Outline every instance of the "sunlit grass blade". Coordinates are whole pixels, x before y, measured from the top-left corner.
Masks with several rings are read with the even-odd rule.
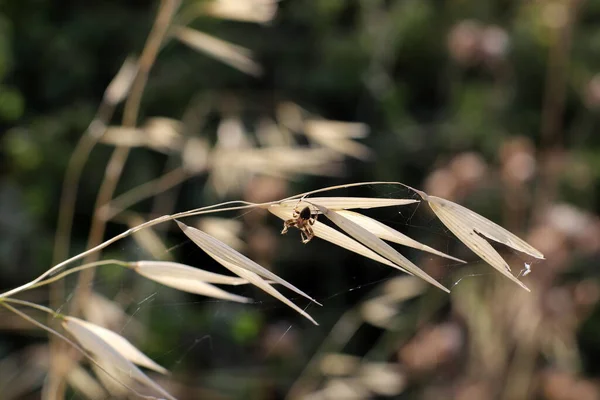
[[[277,0],[213,0],[207,2],[205,1],[201,2],[201,9],[202,13],[218,18],[260,23],[266,23],[272,20],[276,13],[277,9]]]
[[[356,138],[362,138],[368,135],[368,129],[366,125],[358,123],[352,123],[336,121],[320,120],[308,120],[304,125],[304,131],[307,136],[314,141],[325,147],[342,154],[363,160],[367,160],[373,158],[373,151],[366,146],[351,139]]]
[[[257,76],[262,73],[262,69],[258,64],[254,62],[251,56],[251,51],[243,47],[235,45],[202,32],[193,29],[182,27],[176,27],[173,31],[174,36],[184,43],[193,48],[217,59],[245,73]]]
[[[278,283],[312,301],[319,305],[318,302],[302,291],[270,271],[261,266],[247,257],[228,246],[222,242],[205,233],[198,229],[186,225],[178,221],[176,221],[181,230],[197,245],[209,254],[213,254],[222,259],[272,281]]]
[[[230,271],[241,277],[287,305],[296,311],[316,325],[318,324],[310,315],[296,305],[274,288],[270,284],[255,273],[248,270],[222,258],[215,254],[207,250],[205,250],[210,256]]]
[[[316,221],[312,228],[314,232],[315,236],[341,247],[376,261],[410,274],[409,272],[377,254],[365,246],[345,234],[326,225],[318,221]],[[268,208],[270,212],[284,221],[292,218],[293,213],[293,209],[289,207],[281,207],[278,205],[274,205]]]
[[[135,271],[141,275],[149,279],[175,289],[187,292],[219,299],[233,301],[243,303],[248,303],[252,299],[230,293],[219,288],[205,281],[204,278],[216,280],[237,282],[234,277],[215,274],[180,264],[167,262],[157,262],[153,264],[149,264],[141,262],[134,267]]]
[[[523,283],[513,276],[507,263],[493,247],[482,237],[474,230],[469,219],[465,219],[459,214],[453,212],[454,207],[448,208],[436,200],[437,198],[432,199],[432,195],[428,199],[430,207],[445,226],[460,240],[475,253],[505,276],[523,288],[530,291]]]
[[[405,257],[399,253],[389,245],[367,230],[345,217],[335,211],[329,209],[318,204],[314,204],[320,211],[335,224],[351,236],[372,250],[396,264],[411,272],[414,275],[428,282],[446,292],[450,291],[418,267]]]
[[[152,389],[169,399],[174,400],[176,399],[167,392],[159,385],[151,379],[138,368],[107,341],[83,323],[84,321],[71,317],[65,317],[63,321],[63,327],[73,335],[83,348],[92,353],[100,364],[107,364],[112,366],[135,380]]]
[[[242,278],[214,273],[180,263],[163,261],[138,261],[132,264],[135,270],[142,275],[146,276],[150,275],[154,277],[169,276],[185,279],[195,280],[214,284],[239,285],[248,284],[248,282]]]
[[[68,317],[77,323],[95,334],[106,342],[124,357],[133,363],[164,374],[168,374],[168,370],[158,364],[145,355],[126,339],[120,335],[110,330],[80,319]]]
[[[523,240],[500,226],[480,215],[460,205],[445,199],[434,196],[426,196],[425,200],[427,200],[430,205],[438,217],[440,213],[445,215],[452,216],[459,223],[468,227],[472,230],[490,239],[498,242],[539,259],[544,259],[543,254]]]
[[[114,105],[120,103],[127,95],[138,72],[138,63],[136,59],[130,56],[125,61],[113,79],[107,87],[104,94],[104,98],[107,103]]]
[[[369,128],[366,124],[331,120],[321,120],[311,119],[305,121],[304,128],[309,136],[320,136],[336,138],[351,138],[355,139],[368,137],[369,132]]]
[[[338,213],[361,226],[381,239],[382,239],[427,252],[459,262],[465,263],[465,261],[451,256],[421,243],[384,224],[370,217],[352,211],[340,210]]]
[[[102,143],[114,146],[131,147],[141,147],[146,146],[147,142],[143,129],[119,126],[110,126],[106,128],[104,135],[100,139],[100,143]]]
[[[280,203],[280,207],[289,207],[301,209],[311,204],[315,204],[331,210],[356,209],[365,209],[406,205],[419,202],[419,200],[408,199],[378,198],[344,197],[315,197],[313,198],[306,198],[305,201],[291,200],[287,200]]]

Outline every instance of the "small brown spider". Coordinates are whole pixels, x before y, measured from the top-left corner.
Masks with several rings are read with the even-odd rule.
[[[286,234],[289,227],[295,227],[300,230],[301,234],[302,243],[307,244],[314,236],[314,232],[312,226],[317,220],[318,212],[312,212],[309,206],[305,206],[299,213],[295,207],[292,218],[285,221],[283,229],[280,234]]]

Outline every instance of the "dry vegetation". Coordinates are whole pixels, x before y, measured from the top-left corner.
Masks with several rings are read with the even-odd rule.
[[[110,265],[128,269],[146,279],[177,290],[226,301],[252,304],[253,300],[235,293],[235,286],[254,285],[314,324],[319,324],[298,301],[327,306],[271,271],[274,228],[264,221],[268,212],[281,219],[285,231],[306,243],[303,251],[309,251],[315,237],[404,273],[375,287],[355,308],[345,311],[291,390],[288,398],[333,399],[399,395],[410,385],[422,389],[423,398],[526,398],[535,389],[551,400],[578,398],[564,389],[579,384],[581,399],[591,399],[597,392],[594,386],[571,373],[539,369],[539,358],[553,359],[567,371],[576,371],[579,357],[572,331],[564,326],[579,324],[598,297],[597,285],[582,281],[572,286],[552,287],[566,241],[581,242],[576,245],[595,247],[561,225],[562,213],[573,211],[556,205],[538,219],[533,229],[524,236],[535,246],[460,204],[485,177],[483,161],[471,154],[459,155],[451,164],[435,169],[424,186],[431,195],[398,182],[363,182],[327,187],[286,197],[288,182],[302,175],[338,177],[344,174],[344,161],[348,156],[366,162],[375,154],[359,141],[370,133],[364,124],[322,119],[290,101],[279,104],[270,116],[259,117],[250,133],[242,119],[239,102],[229,96],[210,103],[194,104],[180,121],[157,116],[138,121],[140,103],[150,71],[166,42],[177,41],[248,74],[261,75],[261,68],[249,50],[186,26],[199,15],[256,23],[268,23],[276,14],[276,0],[220,0],[199,4],[162,0],[152,30],[140,56],[128,58],[105,92],[102,104],[74,151],[64,180],[53,266],[37,278],[0,295],[0,305],[15,316],[49,333],[50,358],[26,355],[41,361],[26,368],[28,375],[9,381],[4,395],[13,399],[41,385],[44,399],[61,399],[71,389],[89,399],[140,397],[144,398],[215,397],[219,394],[199,392],[169,376],[167,370],[144,354],[114,328],[124,320],[132,321],[132,330],[144,331],[118,304],[93,290],[95,269]],[[438,258],[464,264],[463,260],[409,237],[385,223],[363,214],[360,210],[408,205],[424,201],[439,221],[476,255],[524,291],[497,279],[460,279],[460,291],[442,284]],[[84,164],[98,144],[114,148],[97,197],[86,251],[69,258],[73,211]],[[131,149],[142,147],[169,155],[170,162],[163,175],[115,195]],[[205,253],[232,274],[215,273],[175,261],[164,240],[163,232],[176,226]],[[174,212],[177,186],[199,176],[207,177],[206,189],[217,198],[242,198],[187,211]],[[515,172],[515,158],[533,157],[530,143],[517,141],[505,151],[500,176],[514,194],[520,192],[530,177]],[[130,236],[154,259],[125,260],[101,258],[103,249]],[[412,198],[336,197],[336,191],[369,185],[408,189]],[[266,229],[267,246],[255,246],[252,259],[246,255],[250,244],[240,239],[244,227],[237,216],[255,210],[253,225]],[[384,332],[366,355],[349,354],[345,347],[365,324]],[[208,112],[219,115],[215,141],[189,134],[192,126],[202,125]],[[416,249],[437,256],[423,269],[400,253],[391,243]],[[532,292],[521,280],[545,254],[549,259]],[[435,323],[433,316],[447,304],[424,283],[440,288],[453,304],[449,317]],[[77,285],[67,311],[62,307],[67,291],[63,278],[77,275]],[[125,232],[104,241],[109,221],[129,226]],[[151,199],[153,211],[146,215],[135,212],[133,206]],[[0,388],[3,379],[12,364],[10,359],[0,361]],[[493,246],[498,243],[515,251],[507,259]],[[123,121],[112,124],[115,111],[123,103]],[[27,349],[30,354],[44,354],[45,344]],[[459,381],[452,380],[452,367],[463,371]],[[442,377],[429,386],[424,383],[437,372]],[[31,293],[49,294],[49,305],[38,297]],[[236,216],[230,219],[218,216],[225,212]],[[20,319],[11,324],[20,330]],[[550,292],[552,304],[544,304]],[[509,205],[521,209],[517,200]],[[567,305],[560,301],[576,299]]]

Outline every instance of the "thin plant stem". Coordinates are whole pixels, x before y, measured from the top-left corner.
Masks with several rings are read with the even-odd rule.
[[[162,216],[144,223],[128,230],[92,248],[66,260],[54,266],[42,274],[37,278],[21,286],[0,294],[0,299],[8,297],[27,289],[39,282],[48,276],[56,273],[69,264],[88,256],[105,248],[111,244],[117,241],[127,237],[141,230],[161,223],[179,218],[216,212],[241,210],[259,206],[263,204],[251,204],[242,206],[222,208],[224,209],[213,210],[217,205],[206,207],[206,210],[198,209],[175,214]],[[221,203],[221,205],[235,202]]]
[[[369,185],[378,185],[382,184],[391,185],[400,185],[408,188],[418,193],[425,193],[399,182],[391,182],[375,181],[373,182],[367,182],[350,184],[333,186],[303,193],[275,201],[263,203],[251,203],[243,201],[231,201],[182,212],[170,215],[164,215],[146,222],[128,230],[89,249],[60,263],[55,265],[37,278],[23,285],[0,294],[0,299],[11,296],[29,288],[48,276],[56,273],[66,266],[89,255],[105,248],[113,243],[129,236],[139,231],[156,225],[164,222],[187,217],[219,212],[243,210],[250,208],[263,208],[289,200],[305,197],[312,194],[344,188]],[[234,207],[217,208],[232,204],[241,204],[245,205]]]
[[[313,194],[325,192],[340,189],[348,188],[353,187],[373,185],[399,185],[409,189],[424,197],[426,194],[403,183],[399,182],[375,181],[369,182],[363,182],[348,184],[338,185],[319,189],[295,195],[285,198],[274,203],[280,203],[285,201],[292,200],[305,197]]]
[[[181,166],[168,172],[156,179],[149,181],[134,188],[116,197],[106,205],[102,206],[99,212],[100,217],[106,221],[110,220],[127,208],[147,198],[155,196],[180,184],[190,177],[190,176]]]
[[[42,311],[50,314],[52,318],[61,318],[64,316],[59,313],[48,307],[31,302],[23,300],[10,298],[5,298],[0,301],[0,303],[5,302],[22,305]]]
[[[35,284],[27,289],[28,290],[44,286],[55,282],[67,276],[80,271],[105,265],[119,265],[125,267],[130,267],[132,263],[125,262],[118,260],[110,259],[112,260],[103,260],[82,265],[68,270],[63,272],[56,275],[51,278],[41,281]]]
[[[158,13],[139,60],[139,69],[124,107],[123,126],[128,127],[136,127],[141,100],[146,84],[151,67],[152,68],[175,13],[179,4],[179,0],[162,0]],[[99,210],[111,201],[124,166],[129,154],[129,147],[116,147],[107,165],[104,178],[96,200],[95,210],[88,240],[88,247],[93,247],[101,242],[106,229],[106,220],[102,219]],[[73,311],[77,313],[79,305],[89,294],[94,276],[94,270],[90,269],[80,274],[72,305]],[[85,261],[92,262],[97,260],[98,254],[93,254]]]
[[[132,127],[136,126],[142,96],[148,77],[149,72],[155,60],[162,43],[168,31],[172,19],[179,5],[179,0],[162,0],[158,13],[139,60],[139,68],[126,101],[124,109],[123,126]],[[88,247],[95,246],[102,241],[106,228],[106,222],[99,215],[100,208],[111,200],[121,175],[124,166],[129,154],[129,147],[116,147],[106,167],[105,174],[96,199],[94,216],[93,217],[88,240]],[[87,269],[80,274],[71,305],[74,315],[81,309],[81,303],[86,300],[91,290],[91,285],[94,275],[94,269]],[[50,368],[50,373],[45,386],[49,399],[57,399],[64,398],[65,391],[64,374],[56,368]],[[92,254],[87,261],[92,263],[98,259],[98,254]]]

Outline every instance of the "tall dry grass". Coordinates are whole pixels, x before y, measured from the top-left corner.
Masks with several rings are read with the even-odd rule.
[[[279,104],[276,119],[264,117],[256,129],[257,144],[253,141],[231,103],[222,107],[216,143],[185,134],[185,122],[155,116],[138,123],[140,105],[149,74],[164,44],[174,39],[215,58],[242,72],[257,75],[262,71],[249,50],[187,27],[188,23],[200,14],[262,23],[272,19],[277,6],[275,1],[254,0],[258,8],[245,9],[237,1],[221,0],[203,8],[181,6],[177,0],[163,0],[141,55],[128,59],[107,89],[97,114],[75,149],[65,176],[54,256],[54,265],[35,279],[0,295],[0,304],[15,315],[49,333],[51,353],[42,392],[45,399],[64,398],[68,386],[90,398],[120,397],[175,398],[161,383],[169,381],[144,372],[140,367],[164,375],[167,371],[136,348],[129,340],[90,316],[92,307],[102,316],[115,305],[100,299],[93,289],[95,269],[109,265],[126,268],[155,283],[186,292],[222,300],[247,303],[251,300],[235,293],[228,286],[253,285],[285,304],[313,323],[318,324],[308,312],[282,292],[290,291],[315,304],[320,302],[245,254],[235,234],[235,221],[216,218],[217,213],[266,210],[284,221],[303,223],[294,212],[308,207],[316,220],[311,226],[311,235],[413,276],[393,279],[377,290],[381,292],[345,314],[289,396],[305,396],[308,389],[317,387],[314,368],[328,376],[327,385],[309,395],[328,398],[359,393],[390,395],[401,392],[404,379],[388,362],[359,360],[341,352],[344,345],[364,322],[381,327],[388,333],[372,348],[375,355],[403,326],[397,326],[397,306],[407,299],[422,295],[425,281],[446,293],[450,290],[387,242],[408,246],[459,262],[463,261],[417,241],[356,210],[403,205],[417,202],[413,198],[405,199],[314,196],[363,185],[389,185],[407,188],[417,194],[458,239],[509,280],[528,290],[489,241],[494,241],[537,259],[543,258],[543,254],[515,235],[478,214],[447,199],[431,195],[396,182],[367,182],[328,187],[275,200],[249,200],[230,201],[183,212],[172,212],[173,203],[159,201],[163,193],[196,176],[207,176],[209,185],[217,196],[238,195],[251,190],[257,176],[267,176],[283,182],[300,175],[339,176],[344,172],[344,156],[367,161],[374,154],[358,141],[369,133],[366,125],[325,120],[292,103]],[[114,147],[97,197],[86,251],[69,258],[73,212],[83,165],[98,144]],[[174,167],[155,179],[115,196],[116,189],[132,149],[140,147],[169,154],[174,160]],[[234,275],[217,274],[171,260],[157,228],[174,222],[192,242]],[[157,259],[147,260],[102,259],[102,251],[110,245],[131,236]],[[78,283],[67,311],[58,310],[65,297],[64,278],[77,273]],[[151,219],[132,211],[132,206],[146,199],[154,199],[159,215]],[[51,287],[49,304],[17,298],[45,286]],[[130,226],[125,232],[104,241],[106,226],[111,220]],[[119,125],[111,125],[114,111],[123,102],[123,119]],[[484,294],[474,300],[462,300],[463,291],[455,295],[458,304],[490,301]],[[181,221],[198,216],[205,217],[196,227]],[[505,286],[498,285],[492,289],[505,294]],[[297,136],[311,145],[301,147]],[[510,300],[519,304],[518,295]],[[536,314],[530,310],[527,319]],[[216,285],[228,285],[227,290]]]

